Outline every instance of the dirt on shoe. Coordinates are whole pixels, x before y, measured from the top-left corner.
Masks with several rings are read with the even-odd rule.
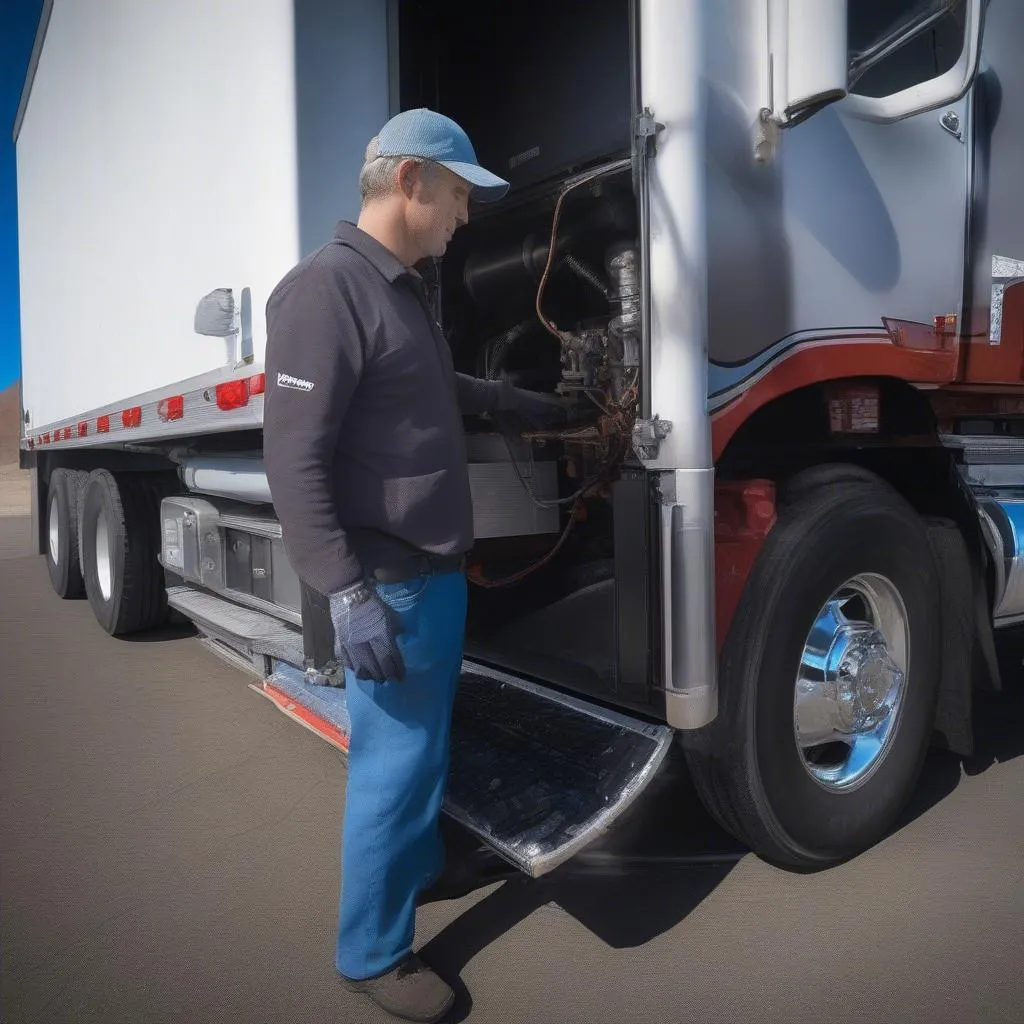
[[[363,980],[353,980],[342,977],[343,985],[350,991],[365,994],[379,1007],[399,1019],[427,1024],[442,1020],[454,1003],[454,991],[441,978],[414,953],[410,953],[387,973]]]

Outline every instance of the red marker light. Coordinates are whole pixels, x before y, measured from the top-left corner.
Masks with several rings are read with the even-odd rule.
[[[221,383],[216,386],[216,399],[218,407],[224,412],[243,407],[248,404],[249,394],[248,382],[244,379]]]
[[[108,414],[97,418],[97,433],[108,433],[110,429],[110,418]]]
[[[124,428],[133,428],[138,427],[141,423],[142,411],[141,407],[133,407],[123,411],[121,417]]]
[[[88,435],[88,421],[83,421],[78,424],[77,431],[79,438],[84,437]]]
[[[183,417],[183,396],[178,395],[161,400],[158,404],[158,415],[161,420],[165,422],[182,419]]]
[[[248,380],[248,389],[250,395],[259,395],[265,393],[265,374],[261,373],[252,376]]]

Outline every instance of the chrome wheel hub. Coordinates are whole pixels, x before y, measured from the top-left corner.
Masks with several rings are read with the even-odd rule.
[[[49,502],[48,525],[48,537],[49,549],[52,561],[55,565],[59,565],[59,541],[60,531],[58,503],[55,497]]]
[[[861,785],[875,771],[887,753],[896,734],[906,687],[910,641],[908,620],[903,600],[892,583],[878,574],[859,574],[839,588],[820,610],[804,643],[796,685],[794,705],[794,734],[805,767],[815,781],[830,791],[849,790]]]
[[[102,596],[105,601],[110,600],[112,593],[113,571],[112,556],[108,525],[106,516],[102,511],[97,518],[95,530],[95,554],[97,581]]]

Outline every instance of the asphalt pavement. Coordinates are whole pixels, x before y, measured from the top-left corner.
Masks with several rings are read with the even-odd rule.
[[[114,640],[98,629],[86,601],[61,602],[51,591],[43,558],[28,555],[28,520],[0,517],[0,1013],[4,1022],[377,1022],[389,1019],[338,985],[332,966],[345,769],[341,754],[282,714],[249,687],[250,679],[213,657],[184,631],[167,630],[132,640]],[[1024,686],[1018,672],[1007,693],[978,703],[978,752],[968,760],[933,751],[913,805],[891,837],[848,864],[812,875],[783,872],[740,850],[709,823],[682,778],[655,791],[632,824],[544,880],[513,879],[419,911],[416,943],[460,992],[455,1021],[537,1024],[628,1022],[973,1022],[1024,1022]],[[454,847],[466,838],[448,828]]]

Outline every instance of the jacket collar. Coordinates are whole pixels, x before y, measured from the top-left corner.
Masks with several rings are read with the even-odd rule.
[[[372,264],[388,282],[393,283],[404,276],[420,277],[416,273],[402,263],[392,252],[370,235],[348,221],[340,221],[335,229],[334,240],[355,250]]]

